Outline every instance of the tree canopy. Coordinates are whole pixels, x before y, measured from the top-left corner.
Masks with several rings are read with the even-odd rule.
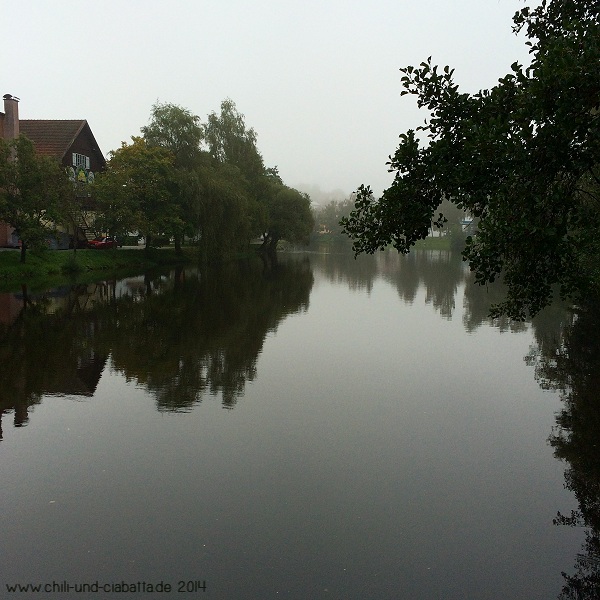
[[[182,215],[176,203],[172,202],[175,187],[174,176],[174,154],[167,149],[157,146],[149,146],[142,137],[133,137],[131,145],[124,143],[118,150],[111,152],[107,173],[97,178],[96,195],[100,212],[99,220],[102,227],[112,233],[120,234],[130,231],[139,230],[146,236],[147,242],[154,236],[165,234],[172,235],[174,231],[181,227]]]
[[[269,218],[267,228],[263,235],[263,246],[274,251],[279,240],[284,239],[293,243],[301,243],[307,241],[313,228],[314,222],[311,210],[309,197],[295,189],[283,185],[275,184],[267,202],[267,206]]]
[[[221,163],[226,162],[237,167],[250,182],[263,174],[265,169],[262,157],[257,148],[257,136],[254,129],[246,127],[244,114],[239,113],[234,102],[230,98],[222,101],[220,114],[213,112],[209,115],[204,130],[204,135],[211,156]]]
[[[377,199],[367,185],[359,187],[354,211],[343,222],[345,232],[353,239],[354,251],[371,253],[390,244],[405,254],[417,240],[427,237],[430,226],[442,227],[445,219],[438,207],[446,199],[479,220],[476,235],[469,237],[463,254],[481,285],[502,276],[508,287],[508,297],[492,309],[495,315],[506,314],[519,320],[536,313],[551,301],[556,285],[563,297],[577,298],[597,288],[600,222],[600,4],[590,1],[543,0],[536,9],[525,7],[514,15],[514,31],[525,31],[531,55],[531,64],[526,67],[516,62],[495,87],[472,94],[460,92],[451,67],[437,68],[429,58],[417,67],[401,68],[403,93],[416,96],[418,107],[429,110],[429,117],[423,125],[400,135],[400,144],[388,163],[395,176],[392,185]]]
[[[102,216],[97,222],[113,233],[138,230],[150,235],[166,235],[173,238],[178,251],[185,236],[195,241],[206,258],[236,253],[247,248],[252,239],[263,237],[265,249],[274,250],[279,239],[295,242],[307,239],[313,224],[309,198],[284,184],[275,167],[266,168],[257,146],[257,132],[246,126],[245,119],[231,99],[222,101],[219,115],[212,111],[205,124],[189,110],[171,103],[153,105],[149,124],[142,128],[143,137],[132,137],[133,144],[125,144],[111,155],[106,172],[97,178],[96,192]]]
[[[65,171],[56,160],[36,153],[33,143],[22,134],[17,139],[8,141],[0,139],[0,219],[15,228],[21,241],[21,262],[25,262],[27,248],[43,247],[55,231],[57,223],[64,220],[64,198],[74,196],[74,192]]]
[[[150,123],[141,129],[146,143],[151,147],[159,147],[171,152],[174,160],[175,187],[171,199],[175,209],[181,217],[178,227],[174,227],[172,232],[177,252],[181,252],[181,242],[185,234],[193,237],[199,226],[198,220],[199,212],[197,206],[199,202],[197,180],[198,167],[202,164],[203,152],[200,147],[204,136],[204,130],[199,117],[182,107],[171,103],[157,103],[152,106]]]
[[[171,103],[154,103],[151,112],[151,119],[148,125],[140,128],[144,138],[149,146],[158,146],[168,149],[173,153],[176,167],[192,167],[200,151],[200,147],[203,137],[203,130],[199,117],[182,107]]]

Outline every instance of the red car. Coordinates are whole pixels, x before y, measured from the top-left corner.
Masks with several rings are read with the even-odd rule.
[[[88,242],[88,248],[99,249],[116,248],[118,245],[116,238],[112,237],[99,237]]]

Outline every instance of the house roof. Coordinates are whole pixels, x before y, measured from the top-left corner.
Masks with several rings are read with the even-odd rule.
[[[87,124],[87,120],[20,120],[19,125],[19,131],[31,140],[34,144],[38,152],[57,157],[62,159],[81,131]]]

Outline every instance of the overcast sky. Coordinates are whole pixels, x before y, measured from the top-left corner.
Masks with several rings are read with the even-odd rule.
[[[396,147],[399,133],[419,125],[423,119],[411,96],[400,97],[400,68],[432,57],[434,62],[456,68],[456,80],[464,91],[473,92],[494,85],[515,60],[527,62],[527,46],[511,32],[512,14],[526,3],[522,0],[372,0],[365,2],[334,0],[98,0],[90,3],[56,0],[21,0],[3,3],[1,94],[9,93],[20,98],[20,117],[26,119],[87,119],[104,155],[139,133],[156,101],[180,104],[205,120],[210,112],[219,110],[221,100],[230,97],[258,135],[258,147],[268,167],[277,165],[284,182],[292,186],[316,186],[326,192],[340,190],[347,195],[362,183],[368,183],[379,193],[392,181],[384,163]]]

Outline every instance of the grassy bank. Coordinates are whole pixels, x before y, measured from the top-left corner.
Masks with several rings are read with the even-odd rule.
[[[80,281],[92,281],[106,277],[123,276],[157,267],[185,263],[197,259],[197,249],[185,248],[183,255],[176,255],[173,248],[163,249],[153,249],[148,253],[139,249],[79,250],[75,253],[71,251],[45,251],[41,253],[28,252],[25,264],[20,263],[20,254],[18,250],[0,251],[0,290],[13,291],[23,284],[36,288],[50,287],[72,282],[74,278]]]

